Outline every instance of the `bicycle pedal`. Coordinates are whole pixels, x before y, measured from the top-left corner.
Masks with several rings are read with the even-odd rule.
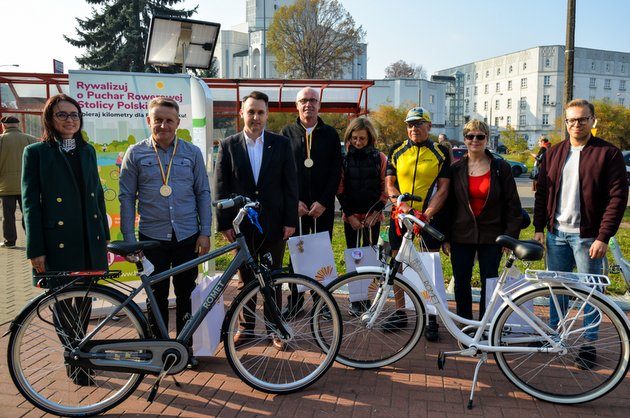
[[[443,371],[446,360],[446,356],[444,352],[440,351],[438,355],[437,364],[438,362],[438,369]]]

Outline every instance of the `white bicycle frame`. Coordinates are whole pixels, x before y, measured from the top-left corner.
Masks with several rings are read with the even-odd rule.
[[[420,258],[419,253],[413,244],[413,223],[423,227],[425,223],[413,215],[401,214],[398,219],[408,229],[404,235],[400,249],[395,257],[396,261],[408,266],[418,274],[424,288],[420,293],[421,301],[433,303],[447,330],[461,343],[470,348],[460,351],[461,355],[475,356],[478,352],[520,352],[524,353],[541,352],[562,352],[567,349],[562,346],[561,342],[566,335],[585,331],[585,328],[578,324],[583,318],[584,303],[573,318],[560,318],[560,338],[552,338],[556,331],[535,315],[528,314],[513,302],[520,295],[533,289],[561,285],[573,293],[577,299],[574,303],[587,302],[594,293],[605,298],[594,285],[589,286],[577,281],[552,272],[541,278],[534,274],[526,274],[527,282],[520,285],[504,287],[508,274],[508,267],[503,270],[491,297],[483,317],[480,321],[470,320],[459,316],[449,310],[446,304],[435,290],[434,286]],[[522,340],[525,341],[541,341],[541,337],[548,344],[544,347],[508,347],[491,345],[488,340],[482,340],[485,331],[491,329],[500,310],[493,309],[501,303],[510,306],[516,314],[540,336]],[[361,318],[368,328],[373,327],[382,310],[387,298],[393,286],[388,284],[392,272],[390,266],[383,267],[360,267],[356,270],[360,273],[379,273],[383,275],[384,280],[375,297],[376,303]],[[461,330],[455,322],[478,328],[472,338]],[[551,302],[561,312],[560,305],[555,293],[551,291]],[[412,286],[402,274],[396,272],[396,278]],[[604,285],[611,283],[606,276],[597,275],[598,278],[606,278],[598,283]],[[579,289],[588,293],[586,297],[571,289]],[[593,327],[600,324],[593,324],[588,327]],[[515,257],[511,255],[513,262]]]

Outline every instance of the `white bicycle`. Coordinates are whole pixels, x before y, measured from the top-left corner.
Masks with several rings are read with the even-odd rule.
[[[413,243],[414,238],[423,229],[438,239],[443,239],[443,235],[412,214],[399,214],[398,224],[406,229],[399,252],[389,264],[381,267],[359,267],[357,271],[341,276],[327,286],[342,311],[343,339],[336,361],[355,368],[377,368],[393,363],[408,354],[420,340],[426,320],[425,302],[432,303],[449,333],[458,341],[460,350],[440,353],[437,366],[442,369],[448,356],[478,357],[468,405],[471,409],[480,366],[487,361],[487,353],[493,353],[499,368],[514,385],[532,396],[549,402],[571,404],[591,401],[608,393],[625,378],[630,358],[629,323],[622,311],[599,290],[611,283],[607,276],[531,270],[526,270],[524,280],[508,283],[508,271],[518,259],[528,262],[541,259],[545,250],[537,241],[522,241],[506,236],[497,237],[497,243],[510,250],[505,267],[500,276],[483,318],[479,321],[465,319],[449,311],[446,303],[437,293]],[[413,269],[422,281],[421,298],[411,283],[399,272],[401,264]],[[404,200],[420,200],[416,196],[406,195],[398,196],[398,206]],[[550,306],[562,313],[552,318]],[[362,295],[357,301],[357,288]]]

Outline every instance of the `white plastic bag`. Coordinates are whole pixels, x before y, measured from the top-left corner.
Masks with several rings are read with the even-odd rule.
[[[337,273],[329,232],[320,232],[306,235],[301,235],[289,238],[288,244],[291,261],[294,272],[300,274],[313,278],[325,286],[331,281],[337,277]],[[304,286],[298,286],[298,292],[305,292]],[[302,228],[300,219],[300,234]]]
[[[221,329],[225,314],[223,299],[223,295],[221,295],[194,333],[193,336],[193,352],[195,356],[204,357],[214,356],[221,339]],[[203,276],[191,294],[192,311],[196,313],[212,290],[214,283],[222,276],[218,274],[213,277]]]
[[[521,271],[514,267],[509,270],[504,288],[521,287],[527,283],[522,274]],[[518,313],[512,313],[506,324],[512,326],[519,326],[523,332],[531,332],[533,330]],[[495,288],[497,285],[499,278],[497,277],[486,279],[486,296],[485,300],[487,308]],[[533,312],[534,306],[533,299],[518,306],[525,311]],[[501,306],[503,304],[500,299],[491,313],[492,317]]]
[[[377,250],[371,246],[358,247],[360,234],[361,235],[362,231],[358,231],[357,236],[357,243],[355,248],[349,248],[344,251],[344,255],[346,267],[346,272],[349,273],[357,270],[357,267],[374,266],[380,267],[381,263],[378,257]],[[368,299],[368,288],[372,281],[371,278],[359,281],[353,281],[348,284],[349,298],[350,302],[364,301]]]
[[[440,256],[439,252],[419,252],[420,258],[426,272],[431,280],[436,293],[441,298],[444,307],[448,309],[443,274]],[[431,303],[427,302],[427,297],[422,296],[426,290],[418,274],[408,266],[404,269],[403,274],[412,285],[414,289],[425,302],[428,314],[437,315],[437,310]],[[405,296],[405,305],[407,309],[412,309],[413,305],[407,296]]]

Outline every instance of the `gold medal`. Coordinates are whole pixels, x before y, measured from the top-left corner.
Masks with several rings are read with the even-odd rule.
[[[311,158],[307,158],[304,162],[304,166],[307,168],[309,168],[313,167],[314,163],[312,159]]]
[[[172,188],[168,185],[164,185],[162,186],[161,186],[159,191],[162,196],[167,197],[171,195],[172,193]]]

